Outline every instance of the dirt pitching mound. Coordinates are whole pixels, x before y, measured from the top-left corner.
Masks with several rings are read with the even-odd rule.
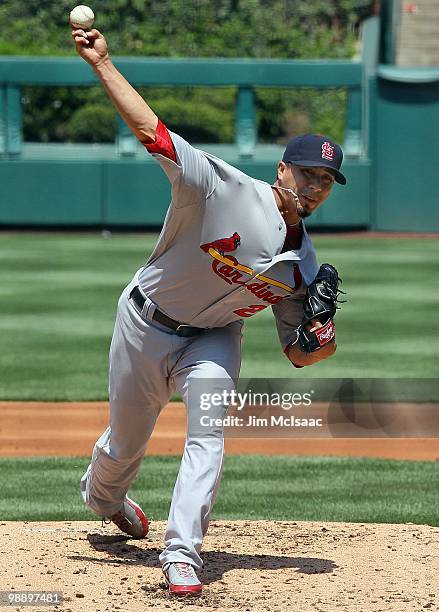
[[[64,598],[63,606],[24,607],[16,606],[8,609],[74,612],[177,610],[200,607],[205,611],[269,611],[374,612],[439,610],[437,579],[439,572],[439,528],[429,526],[265,521],[214,521],[211,526],[203,547],[204,570],[199,574],[206,587],[200,599],[180,601],[170,599],[163,584],[158,556],[161,551],[165,522],[154,522],[147,538],[139,541],[126,538],[112,525],[103,527],[97,522],[1,522],[0,527],[0,589],[20,591],[62,591]]]

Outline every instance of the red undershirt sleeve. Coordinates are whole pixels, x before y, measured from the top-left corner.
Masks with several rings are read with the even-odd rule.
[[[289,250],[295,250],[300,248],[302,240],[303,232],[302,224],[301,223],[297,226],[291,226],[287,225],[287,229],[285,241],[282,251],[282,253]]]
[[[151,143],[143,143],[148,152],[153,153],[157,153],[162,155],[175,162],[177,161],[176,157],[176,153],[174,147],[171,137],[165,125],[164,125],[159,118],[155,136],[155,141]]]

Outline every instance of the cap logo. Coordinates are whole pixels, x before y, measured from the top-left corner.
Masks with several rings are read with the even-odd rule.
[[[334,148],[329,142],[325,141],[322,145],[322,159],[327,159],[325,160],[333,161],[334,159]]]

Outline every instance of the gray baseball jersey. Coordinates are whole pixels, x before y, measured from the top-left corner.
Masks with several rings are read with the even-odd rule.
[[[280,214],[270,185],[250,177],[216,157],[194,148],[176,134],[171,134],[176,156],[176,162],[161,154],[155,156],[172,183],[172,202],[155,249],[145,266],[138,271],[120,297],[110,352],[109,392],[111,424],[95,444],[91,463],[82,479],[84,501],[100,516],[111,516],[120,509],[127,491],[138,470],[158,415],[173,393],[180,392],[188,412],[188,429],[184,452],[172,499],[161,562],[186,562],[198,569],[202,566],[200,551],[221,477],[224,444],[221,436],[200,437],[196,424],[202,418],[200,403],[188,390],[198,380],[208,381],[210,393],[232,389],[239,374],[242,321],[269,306],[273,308],[282,347],[295,339],[294,331],[301,321],[304,286],[313,280],[318,269],[315,253],[305,229],[300,249],[282,253],[287,228]],[[179,322],[208,329],[206,333],[193,337],[181,337],[152,318],[156,308]],[[132,299],[132,290],[138,286],[147,300],[140,312]],[[229,406],[215,406],[213,417],[223,418]]]
[[[154,154],[172,184],[172,200],[156,248],[138,277],[140,288],[166,314],[174,319],[194,326],[208,328],[226,325],[253,315],[272,305],[283,348],[292,340],[292,332],[301,321],[303,291],[297,294],[301,275],[307,285],[315,278],[318,268],[314,249],[305,228],[300,249],[281,253],[286,238],[286,226],[278,210],[271,186],[267,183],[254,179],[220,159],[193,147],[178,135],[170,133],[176,151],[177,163],[160,154]],[[297,265],[301,274],[294,274]],[[288,304],[280,305],[286,297]]]

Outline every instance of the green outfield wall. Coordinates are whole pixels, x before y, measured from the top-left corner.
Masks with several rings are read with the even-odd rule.
[[[139,150],[134,159],[98,159],[87,151],[87,147],[78,147],[75,153],[78,159],[58,160],[51,158],[55,153],[50,147],[39,147],[39,160],[26,158],[26,154],[19,160],[3,160],[0,164],[0,182],[1,188],[0,223],[7,225],[100,225],[104,226],[127,225],[161,225],[171,198],[169,182],[155,160],[145,151]],[[370,165],[366,162],[361,165],[347,162],[345,171],[349,179],[349,186],[345,189],[336,185],[332,203],[316,212],[312,219],[313,224],[324,225],[370,225],[368,197]],[[208,148],[253,176],[271,182],[275,179],[276,160],[281,158],[282,150],[272,158],[243,161],[232,151],[233,147]]]
[[[439,69],[410,69],[380,66],[372,90],[371,120],[374,127],[371,154],[373,161],[373,186],[374,205],[371,211],[372,226],[382,230],[439,231],[439,195],[437,190],[439,155],[438,141],[439,125]]]
[[[196,145],[238,167],[258,179],[274,182],[277,164],[283,153],[282,147],[257,144],[254,87],[315,87],[323,90],[334,87],[346,88],[348,96],[343,170],[348,179],[347,187],[336,186],[330,201],[309,219],[308,225],[326,227],[358,227],[377,230],[404,231],[439,231],[439,209],[435,177],[438,155],[435,135],[439,126],[439,68],[400,68],[380,63],[383,33],[378,16],[366,21],[363,26],[361,58],[356,61],[334,60],[284,60],[115,58],[116,64],[133,85],[237,86],[235,114],[235,143],[228,145]],[[35,144],[22,141],[21,87],[28,85],[90,86],[98,82],[91,68],[79,58],[56,58],[0,57],[0,226],[48,225],[121,226],[160,226],[171,198],[169,184],[161,169],[121,122],[117,141],[112,145]]]

